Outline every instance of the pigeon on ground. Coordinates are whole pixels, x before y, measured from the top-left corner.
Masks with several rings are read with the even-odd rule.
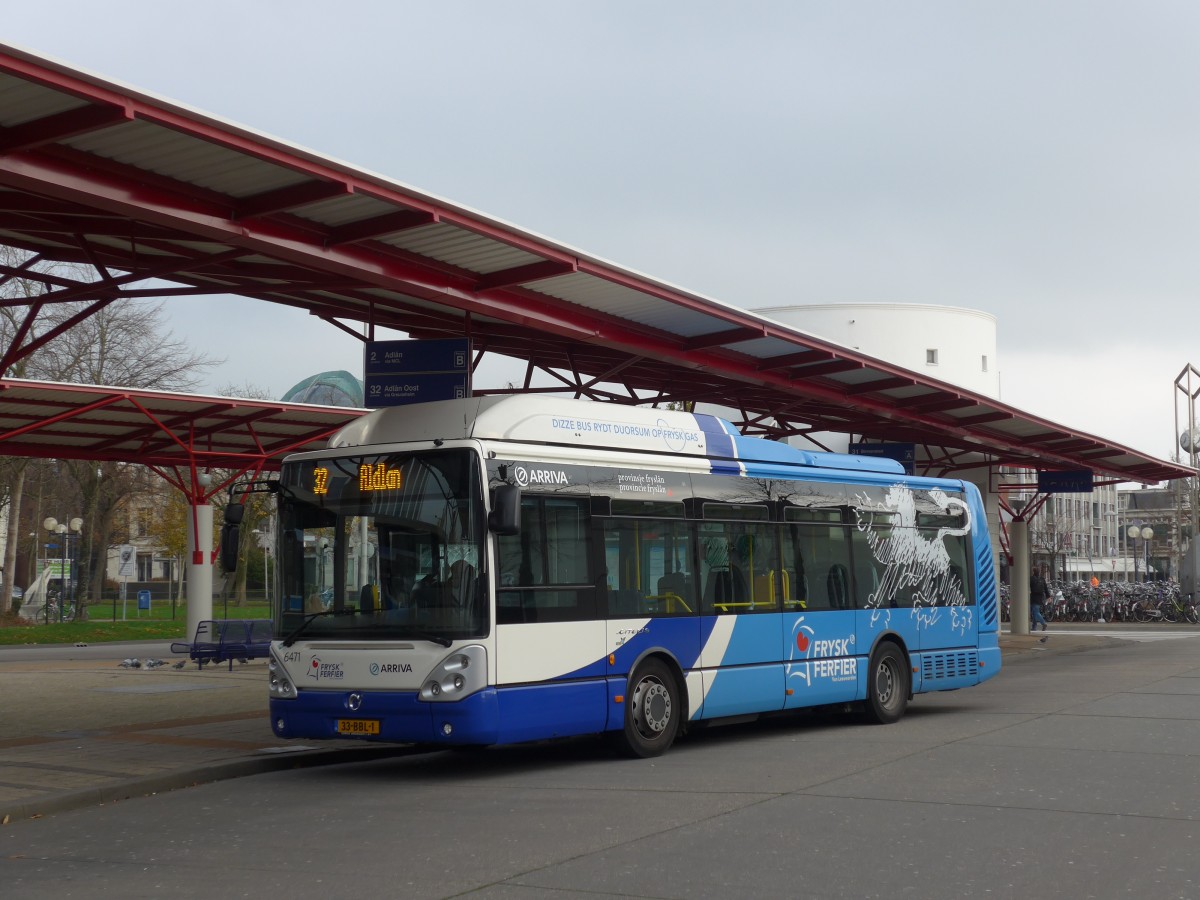
[[[140,668],[141,666],[140,660],[136,658],[128,658],[120,663],[120,666],[126,668]]]
[[[177,669],[181,669],[187,664],[188,660],[181,660],[174,664],[172,668]]]

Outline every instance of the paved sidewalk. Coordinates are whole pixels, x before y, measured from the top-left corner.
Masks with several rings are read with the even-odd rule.
[[[217,780],[287,768],[367,759],[407,752],[402,745],[281,741],[272,734],[267,716],[266,663],[260,660],[243,665],[175,668],[122,668],[120,655],[110,659],[0,662],[0,824]],[[1120,643],[1117,639],[1052,632],[1045,643],[1037,636],[1002,636],[1005,665],[1032,661],[1044,653],[1077,652]]]
[[[273,735],[267,718],[266,661],[198,668],[192,663],[178,671],[170,664],[157,668],[122,668],[120,655],[110,659],[55,661],[0,661],[0,823],[223,779],[286,768],[372,758],[397,753],[398,745],[283,741]]]

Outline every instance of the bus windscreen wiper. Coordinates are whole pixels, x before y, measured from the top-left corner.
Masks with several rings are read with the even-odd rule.
[[[353,609],[331,609],[305,615],[302,622],[285,637],[282,642],[282,646],[286,647],[290,647],[300,635],[307,629],[311,622],[318,618],[328,616],[352,616],[357,614],[357,611]]]
[[[450,647],[453,643],[452,640],[442,636],[420,631],[414,631],[409,632],[413,638],[434,643],[446,648]]]

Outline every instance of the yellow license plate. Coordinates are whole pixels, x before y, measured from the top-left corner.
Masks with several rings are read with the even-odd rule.
[[[337,730],[339,734],[356,735],[380,735],[380,722],[376,720],[352,719],[339,719],[337,722]]]

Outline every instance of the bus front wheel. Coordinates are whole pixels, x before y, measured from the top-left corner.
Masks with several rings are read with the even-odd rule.
[[[683,713],[677,683],[668,666],[660,660],[651,658],[643,662],[630,677],[624,707],[624,728],[619,734],[620,748],[633,757],[646,758],[659,756],[669,748],[678,734]]]
[[[910,691],[909,684],[909,672],[904,655],[894,643],[887,642],[879,645],[871,656],[868,673],[867,695],[865,710],[869,721],[879,724],[890,724],[899,720],[905,712]]]

